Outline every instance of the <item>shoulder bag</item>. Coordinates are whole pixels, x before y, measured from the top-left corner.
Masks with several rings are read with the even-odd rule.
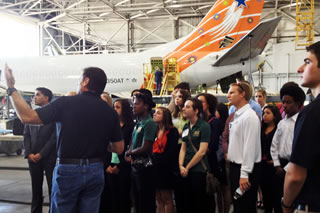
[[[205,164],[204,160],[202,158],[200,162],[202,166],[206,173],[206,191],[208,195],[214,195],[218,190],[219,192],[220,184],[219,180],[215,177],[213,173],[210,172]],[[194,144],[193,143],[191,139],[190,134],[188,134],[188,138],[191,145],[195,153],[198,151]]]

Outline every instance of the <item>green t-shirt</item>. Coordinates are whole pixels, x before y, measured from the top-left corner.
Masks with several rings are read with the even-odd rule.
[[[145,141],[149,141],[154,142],[157,135],[157,132],[158,128],[156,124],[153,120],[150,115],[147,115],[146,117],[138,122],[135,127],[132,134],[132,149],[135,149],[142,146],[144,140]]]
[[[192,128],[191,130],[190,127],[190,122],[187,123],[184,127],[182,135],[182,139],[186,144],[186,152],[184,162],[184,166],[186,166],[191,160],[195,154],[195,152],[192,147],[190,143],[188,138],[188,134],[190,134],[190,137],[193,143],[197,150],[198,150],[200,146],[200,142],[205,142],[209,144],[211,131],[210,126],[208,123],[201,119],[198,119],[197,121]],[[203,167],[202,168],[201,161],[200,162],[191,168],[189,172],[205,172],[204,168]],[[208,165],[207,154],[206,154],[203,159],[208,169],[210,169]]]

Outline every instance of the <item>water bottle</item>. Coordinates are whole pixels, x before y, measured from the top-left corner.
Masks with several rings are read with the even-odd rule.
[[[236,190],[233,198],[236,200],[243,196],[245,192],[246,191],[242,192],[240,188],[240,187],[236,189],[238,190]]]

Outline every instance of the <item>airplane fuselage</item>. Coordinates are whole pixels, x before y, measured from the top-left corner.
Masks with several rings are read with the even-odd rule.
[[[50,88],[55,93],[60,94],[64,94],[70,91],[75,91],[82,74],[83,68],[91,66],[99,67],[105,71],[108,79],[106,88],[105,90],[111,93],[125,92],[129,92],[136,88],[140,88],[143,83],[143,64],[150,63],[150,57],[164,57],[167,52],[173,49],[178,45],[180,40],[178,40],[155,48],[149,51],[138,53],[118,54],[96,55],[76,55],[60,56],[32,57],[9,59],[1,60],[0,65],[3,68],[6,61],[12,69],[16,79],[16,87],[23,91],[33,91],[37,87],[42,86]],[[233,74],[240,71],[246,75],[250,70],[248,61],[227,66],[213,67],[212,65],[225,51],[211,53],[207,56],[181,72],[180,75],[181,81],[185,81],[190,83],[192,88],[202,83],[206,83],[209,86],[215,85],[217,80]],[[259,56],[251,60],[251,67],[252,71],[257,71],[257,64],[263,59]],[[4,76],[2,76],[2,84],[4,84]]]

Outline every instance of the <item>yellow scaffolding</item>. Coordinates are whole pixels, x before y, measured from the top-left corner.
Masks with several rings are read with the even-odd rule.
[[[170,95],[174,88],[180,81],[179,66],[175,58],[169,58],[171,59],[167,59],[164,74],[164,76],[162,80],[162,85],[160,93],[160,96],[165,95]],[[145,88],[149,90],[154,94],[155,94],[155,71],[152,70],[152,65],[150,64],[144,64],[143,68],[144,78],[143,88]]]
[[[315,11],[314,6],[314,0],[296,0],[296,39],[295,46],[296,50],[305,49],[305,47],[310,45],[315,42],[314,41],[314,15]]]
[[[170,95],[173,91],[175,86],[180,83],[180,75],[179,66],[177,63],[177,62],[176,58],[170,58],[166,60],[165,76],[162,82],[162,86],[161,90],[160,95],[161,96],[165,94]]]

